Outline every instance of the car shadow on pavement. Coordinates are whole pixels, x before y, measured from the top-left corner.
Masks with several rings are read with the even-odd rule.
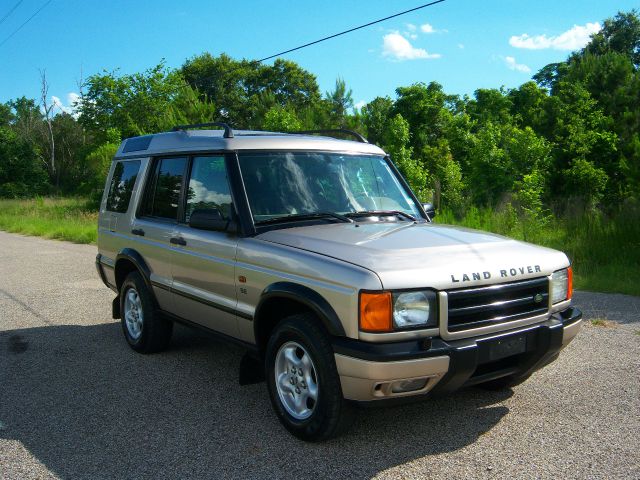
[[[509,410],[501,404],[512,392],[488,392],[472,388],[450,397],[397,407],[361,410],[354,426],[346,435],[322,444],[307,444],[292,437],[280,424],[271,409],[265,383],[239,386],[238,371],[242,350],[183,327],[177,327],[169,351],[154,355],[140,355],[128,349],[117,322],[92,326],[55,326],[0,332],[0,426],[0,437],[18,441],[40,462],[60,478],[344,478],[369,478],[377,473],[415,459],[463,448],[496,425]]]

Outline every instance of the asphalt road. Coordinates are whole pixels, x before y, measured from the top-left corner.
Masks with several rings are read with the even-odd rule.
[[[178,327],[169,351],[146,357],[135,353],[124,343],[119,324],[110,318],[111,291],[101,284],[94,269],[95,247],[0,233],[0,475],[1,479],[62,478],[448,478],[640,478],[640,298],[577,292],[574,303],[584,308],[587,318],[608,318],[608,326],[587,325],[561,358],[512,391],[495,393],[472,388],[447,398],[400,407],[362,411],[353,429],[344,437],[322,444],[305,444],[288,435],[272,412],[264,383],[241,387],[237,380],[242,351],[186,328]]]

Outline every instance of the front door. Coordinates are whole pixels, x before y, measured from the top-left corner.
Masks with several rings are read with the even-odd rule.
[[[235,234],[197,229],[188,226],[190,216],[196,210],[218,210],[224,218],[230,219],[232,205],[225,158],[222,154],[215,156],[195,156],[191,159],[190,174],[186,184],[183,216],[177,227],[176,236],[179,242],[173,252],[172,288],[175,311],[181,317],[222,333],[233,336],[238,336],[237,318],[235,312],[237,304],[235,277],[235,269],[237,238]]]

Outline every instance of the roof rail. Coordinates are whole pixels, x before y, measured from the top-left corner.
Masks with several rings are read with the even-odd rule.
[[[287,133],[296,134],[334,134],[341,133],[353,136],[361,143],[369,143],[366,138],[357,132],[346,129],[321,129],[319,130],[297,131],[289,132]]]
[[[234,138],[234,134],[233,130],[227,123],[221,122],[210,122],[212,123],[207,123],[191,124],[174,126],[171,131],[177,131],[197,128],[204,127],[208,127],[215,126],[223,128],[224,132],[223,137],[226,138]]]

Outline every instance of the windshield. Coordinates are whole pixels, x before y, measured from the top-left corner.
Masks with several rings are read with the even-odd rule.
[[[251,153],[239,155],[240,166],[254,220],[258,223],[279,217],[330,212],[341,214],[369,211],[395,211],[421,218],[418,208],[382,156],[348,155],[333,153]]]

